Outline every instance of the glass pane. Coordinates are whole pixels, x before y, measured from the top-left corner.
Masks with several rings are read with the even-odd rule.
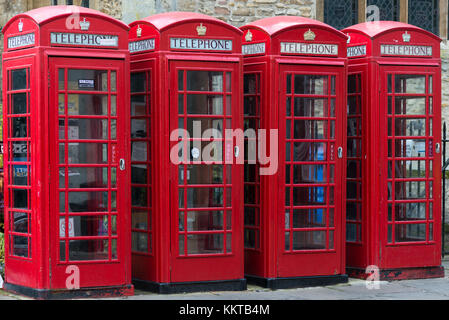
[[[245,229],[244,232],[244,247],[246,248],[250,248],[255,249],[256,247],[258,231],[256,230],[249,229]]]
[[[146,95],[134,95],[132,96],[131,97],[131,116],[143,116],[147,115],[146,99]]]
[[[136,184],[147,184],[147,177],[148,169],[146,165],[135,164],[131,164],[131,183]]]
[[[426,75],[395,75],[395,93],[405,93],[426,94]]]
[[[356,242],[357,240],[357,226],[356,224],[348,223],[346,225],[346,241],[351,242]]]
[[[402,181],[400,182],[396,182],[395,185],[395,198],[398,199],[425,199],[426,197],[426,182],[424,181]]]
[[[29,161],[30,159],[30,155],[28,152],[28,143],[26,142],[17,141],[13,142],[9,142],[9,150],[12,150],[12,154],[9,155],[12,156],[12,161],[18,162],[22,162]]]
[[[12,90],[22,90],[27,89],[27,69],[17,69],[19,70],[14,70],[11,72],[12,76]]]
[[[187,96],[187,113],[190,114],[223,115],[223,96],[219,95],[192,94]]]
[[[294,98],[294,115],[297,117],[327,117],[328,101],[327,99],[322,99],[300,98]]]
[[[324,165],[293,165],[293,184],[305,184],[322,183],[326,183],[327,179],[326,166]]]
[[[422,160],[400,160],[395,162],[395,178],[426,178],[426,161]]]
[[[141,187],[132,187],[131,190],[131,196],[132,206],[141,207],[147,207],[148,203],[147,194],[147,188]]]
[[[13,239],[12,244],[12,254],[13,256],[24,257],[28,257],[28,237],[20,236],[12,236]]]
[[[14,114],[26,114],[27,112],[27,93],[15,93],[17,94],[12,94],[12,100],[11,113]]]
[[[302,232],[293,232],[293,250],[313,250],[326,249],[326,231],[304,231]]]
[[[13,138],[24,138],[28,137],[27,121],[27,117],[18,117],[16,118],[10,118],[10,119],[11,137]]]
[[[395,156],[398,157],[425,157],[426,153],[426,140],[421,140],[410,139],[406,140],[395,140]]]
[[[359,88],[358,83],[360,83],[360,76],[359,78],[357,74],[352,74],[348,76],[348,93],[357,93]]]
[[[20,209],[28,209],[29,204],[28,203],[28,192],[27,190],[13,189],[12,191],[11,189],[12,197],[12,202],[13,208]]]
[[[422,220],[426,220],[426,203],[421,203],[418,202],[414,203],[396,203],[394,209],[395,217],[396,221],[405,221]]]
[[[426,119],[404,119],[398,118],[400,119],[395,119],[395,135],[398,136],[425,136],[426,134]]]
[[[111,107],[110,105],[111,112],[111,116],[116,116],[117,114],[117,96],[113,95],[111,95]]]
[[[395,114],[400,115],[426,115],[426,97],[395,97]]]
[[[315,228],[326,227],[326,209],[298,209],[293,211],[293,228]]]
[[[257,75],[255,74],[245,74],[244,77],[244,94],[254,94],[258,93],[257,82]]]
[[[68,140],[106,140],[109,138],[108,133],[108,129],[109,127],[107,119],[69,119],[68,134]]]
[[[98,236],[108,236],[108,231],[109,219],[107,215],[103,216],[70,216],[68,219],[68,228],[66,228],[66,220],[65,216],[60,218],[60,237],[62,238],[66,237],[66,229],[68,233],[68,237]]]
[[[201,91],[222,92],[223,90],[223,72],[201,71],[187,71],[187,91]]]
[[[116,92],[117,90],[117,73],[115,71],[111,71],[111,92]]]
[[[293,205],[297,206],[320,205],[326,205],[326,187],[294,187],[293,190]]]
[[[294,139],[327,139],[326,133],[327,121],[300,120],[294,120]]]
[[[187,120],[187,130],[191,138],[200,138],[204,137],[211,138],[209,137],[217,138],[221,138],[225,136],[225,132],[223,126],[223,120],[217,119],[193,118],[188,117]]]
[[[102,95],[80,94],[68,94],[68,104],[67,106],[69,115],[103,115],[108,115],[108,99],[107,95]]]
[[[395,241],[398,242],[405,242],[426,241],[426,224],[396,224],[395,227]]]
[[[68,90],[94,91],[108,91],[108,70],[88,70],[68,69]]]
[[[187,184],[223,184],[223,166],[219,165],[189,165],[187,168]],[[181,173],[183,176],[183,172],[181,168]]]
[[[69,260],[72,261],[101,260],[108,260],[108,240],[70,240],[69,243]]]
[[[245,206],[244,209],[244,225],[247,226],[256,226],[257,220],[256,213],[257,209],[255,207],[251,207]]]
[[[189,188],[187,191],[187,208],[198,208],[202,207],[204,208],[211,207],[219,207],[223,206],[223,188]]]
[[[131,122],[131,138],[143,138],[147,137],[148,133],[147,128],[147,120],[145,119],[132,119]]]
[[[139,141],[135,141],[131,143],[131,150],[132,148],[131,157],[131,161],[140,162],[146,162],[148,157],[148,143],[146,142]]]
[[[188,236],[187,242],[187,246],[188,254],[216,254],[224,252],[223,243],[223,234],[192,234]]]
[[[132,229],[148,230],[148,211],[144,210],[134,209],[132,209]]]
[[[11,230],[12,232],[25,233],[29,233],[29,218],[27,213],[19,212],[12,212],[11,215],[12,220],[11,223],[12,227]]]
[[[294,143],[294,161],[326,161],[326,157],[327,153],[326,150],[327,144],[318,142],[302,142],[300,143]]]
[[[308,75],[295,75],[294,80],[294,94],[306,94],[327,95],[329,90],[327,89],[328,83],[328,76]]]
[[[100,164],[107,163],[108,159],[108,144],[92,143],[70,143],[68,146],[68,159],[70,164]]]
[[[192,211],[187,213],[187,231],[197,231],[218,230],[224,230],[223,219],[223,211]]]
[[[148,252],[148,235],[147,233],[137,232],[132,232],[132,251],[139,252]]]
[[[89,192],[69,192],[68,194],[69,200],[68,198],[69,204],[69,212],[103,212],[108,211],[108,192],[95,192],[91,191]]]
[[[74,167],[70,167],[68,170],[69,188],[108,188],[108,169],[104,168]],[[65,179],[65,177],[60,177],[60,179]]]

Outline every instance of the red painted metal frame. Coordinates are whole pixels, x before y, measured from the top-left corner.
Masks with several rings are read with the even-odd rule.
[[[441,76],[440,39],[434,35],[417,27],[397,22],[381,22],[357,24],[342,31],[351,38],[348,47],[366,45],[366,53],[349,59],[349,75],[359,74],[361,76],[363,129],[362,134],[362,238],[360,243],[347,242],[347,271],[354,276],[366,278],[365,268],[373,264],[380,268],[380,278],[390,280],[399,279],[444,277],[444,270],[441,266],[441,172],[441,160],[435,151],[435,143],[441,144]],[[433,181],[434,199],[429,201],[427,185],[425,198],[417,200],[426,204],[433,201],[433,218],[429,219],[428,209],[424,220],[408,221],[408,223],[426,223],[433,222],[433,237],[429,237],[429,229],[426,227],[426,241],[394,243],[388,240],[388,225],[395,225],[394,218],[390,223],[388,216],[388,203],[395,203],[394,197],[388,201],[387,182],[396,181],[388,176],[388,163],[396,158],[388,156],[388,144],[395,136],[388,137],[388,119],[404,118],[404,116],[387,115],[388,98],[396,96],[421,96],[427,98],[432,96],[427,90],[424,94],[388,93],[387,88],[388,74],[395,75],[422,75],[426,77],[427,88],[429,76],[433,79],[433,115],[411,115],[405,117],[426,119],[426,129],[429,125],[428,119],[433,118],[433,135],[426,134],[423,138],[426,142],[426,157],[417,159],[426,161],[426,172],[429,167],[429,161],[433,161],[433,178],[427,175],[422,179],[412,177],[399,180],[404,182],[417,181]],[[382,55],[380,48],[381,44],[432,46],[432,56],[423,57]],[[420,139],[421,137],[408,137],[401,134],[400,139]],[[402,36],[407,32],[411,37],[406,43]],[[401,202],[416,203],[412,198]],[[429,153],[429,141],[432,141],[432,145]]]
[[[260,176],[260,192],[257,196],[260,200],[260,249],[245,248],[245,274],[266,283],[278,279],[309,279],[324,276],[345,276],[345,252],[344,247],[345,221],[345,204],[337,199],[345,197],[344,179],[346,171],[344,151],[342,160],[337,158],[337,147],[346,147],[346,129],[344,125],[346,117],[346,80],[346,35],[325,24],[311,19],[296,17],[274,17],[256,21],[241,28],[244,33],[242,40],[244,45],[265,44],[265,52],[244,56],[244,72],[246,77],[256,73],[260,74],[260,106],[256,106],[260,112],[260,129],[278,129],[279,141],[278,170],[276,174]],[[338,89],[336,93],[336,114],[333,121],[337,120],[334,152],[328,151],[336,165],[335,172],[335,240],[335,250],[315,250],[285,252],[285,199],[284,195],[285,183],[284,171],[285,143],[285,77],[288,73],[309,75],[314,74],[337,77]],[[314,55],[304,55],[280,54],[281,41],[310,43],[333,44],[339,46],[338,55],[334,57]],[[316,35],[314,41],[303,41],[303,34],[310,30]],[[268,141],[266,149],[270,151],[270,145],[274,142]],[[249,230],[255,228],[244,226]]]
[[[212,281],[243,280],[243,240],[241,235],[243,224],[243,184],[243,166],[236,164],[232,165],[232,207],[233,216],[232,225],[232,253],[206,255],[178,256],[178,166],[170,162],[170,150],[176,143],[170,141],[171,130],[178,129],[178,70],[206,70],[222,72],[232,72],[232,128],[241,128],[243,124],[241,101],[242,97],[242,79],[241,31],[217,19],[202,14],[182,12],[171,12],[163,14],[157,14],[130,24],[129,42],[133,42],[154,39],[154,48],[144,51],[131,53],[131,69],[133,73],[143,70],[151,70],[152,77],[151,124],[152,135],[151,142],[152,150],[151,167],[152,201],[152,227],[153,241],[152,254],[133,253],[133,279],[160,286],[175,283],[194,283]],[[170,37],[202,39],[224,39],[233,41],[233,50],[228,52],[217,52],[205,50],[182,50],[170,48]],[[196,29],[201,25],[206,27],[206,35],[199,36]],[[210,116],[195,116],[195,118],[210,118]],[[228,234],[228,230],[219,232]],[[183,235],[196,233],[187,232]]]
[[[31,245],[32,255],[31,259],[20,259],[12,256],[8,248],[10,244],[7,238],[6,271],[5,285],[13,290],[40,296],[46,291],[50,297],[54,289],[67,289],[65,279],[69,276],[64,268],[56,267],[55,253],[59,251],[59,243],[55,241],[59,233],[59,219],[55,217],[60,214],[53,210],[57,202],[52,197],[59,184],[59,171],[51,171],[55,164],[53,156],[57,142],[58,132],[58,122],[53,119],[55,113],[50,110],[57,110],[57,95],[55,88],[57,74],[54,74],[56,61],[61,62],[58,57],[64,57],[64,64],[68,67],[79,68],[84,64],[96,68],[121,71],[121,78],[117,80],[119,116],[128,118],[129,94],[129,82],[125,80],[129,74],[128,26],[117,20],[94,10],[71,6],[52,6],[33,10],[19,15],[11,19],[2,30],[5,36],[5,51],[3,55],[3,87],[8,88],[8,70],[19,69],[24,66],[30,69],[29,79],[30,83],[30,147],[31,157],[28,162],[31,166],[30,182],[31,198],[31,221],[30,225],[32,241]],[[85,262],[80,264],[80,292],[87,287],[94,291],[107,287],[119,289],[111,291],[121,294],[133,294],[133,288],[131,284],[131,255],[129,249],[131,240],[127,226],[130,222],[128,212],[130,198],[119,192],[119,207],[123,210],[119,213],[122,217],[119,233],[119,255],[120,263],[113,262],[109,264],[114,270],[103,269],[107,263],[89,265]],[[96,47],[83,48],[50,46],[50,31],[71,32],[65,22],[76,14],[82,21],[85,17],[91,24],[88,34],[113,34],[118,36],[118,46],[112,49]],[[9,50],[7,45],[9,37],[30,33],[35,33],[35,44]],[[129,141],[118,142],[117,159],[123,158],[129,164]],[[5,126],[5,143],[15,140],[8,135],[7,89],[3,94],[5,110],[3,117]],[[129,189],[129,170],[117,173],[122,184],[118,187],[125,190]],[[119,134],[128,135],[129,125],[125,120]],[[9,179],[8,172],[9,162],[5,160],[5,179]],[[9,210],[11,204],[7,196],[5,202],[5,209]],[[5,182],[6,195],[12,187]],[[5,148],[5,159],[9,158],[9,151]],[[18,29],[23,22],[23,30]],[[7,218],[8,225],[11,221]]]

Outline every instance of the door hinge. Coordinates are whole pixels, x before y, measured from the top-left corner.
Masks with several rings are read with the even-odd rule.
[[[50,72],[48,72],[48,80],[47,78],[48,82],[48,88],[50,88],[51,87],[50,80],[51,79]]]

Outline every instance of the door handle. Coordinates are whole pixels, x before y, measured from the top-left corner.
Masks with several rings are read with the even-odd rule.
[[[436,143],[435,147],[435,151],[438,155],[440,152],[440,143]]]
[[[119,162],[120,170],[123,171],[125,170],[125,159],[121,158]]]
[[[238,158],[239,154],[239,147],[237,146],[235,146],[234,150],[235,158]]]
[[[343,157],[343,149],[344,148],[340,147],[337,149],[337,157],[340,159],[344,158]]]

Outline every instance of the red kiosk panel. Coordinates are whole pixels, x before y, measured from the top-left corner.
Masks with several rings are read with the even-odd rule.
[[[347,281],[344,264],[344,190],[343,186],[345,169],[344,154],[345,145],[346,95],[346,36],[328,25],[311,19],[295,17],[274,17],[256,21],[243,27],[244,81],[244,101],[245,129],[257,130],[257,156],[270,154],[271,163],[259,158],[255,162],[245,161],[245,272],[248,279],[266,287],[281,288]],[[270,137],[263,141],[262,134],[265,130],[264,137]]]
[[[117,138],[128,133],[128,92],[127,79],[129,54],[127,50],[128,27],[119,21],[93,10],[71,6],[53,6],[33,10],[15,17],[8,22],[4,29],[6,49],[3,58],[4,100],[5,155],[6,228],[7,240],[5,289],[40,298],[126,294],[133,294],[130,272],[128,197],[118,190],[128,189],[128,143]]]
[[[441,143],[441,83],[440,39],[431,33],[410,25],[394,22],[376,22],[356,25],[343,30],[350,38],[348,50],[349,61],[348,104],[348,131],[351,135],[348,139],[348,150],[354,151],[348,159],[347,218],[347,260],[349,273],[361,277],[366,277],[365,268],[373,265],[379,267],[381,280],[439,277],[445,275],[441,263],[441,181],[439,147]],[[362,123],[362,128],[357,130],[358,123]]]
[[[239,133],[234,131],[242,127],[241,108],[241,80],[242,76],[241,31],[217,19],[200,14],[181,12],[171,12],[155,15],[132,23],[130,33],[131,68],[132,106],[132,193],[142,194],[143,202],[133,206],[133,282],[138,286],[163,293],[211,289],[242,290],[246,288],[246,282],[243,278],[243,242],[242,235],[243,167],[239,162]],[[152,136],[144,134],[140,137],[137,129],[146,127],[152,130]],[[149,171],[147,175],[139,174],[144,169]]]

